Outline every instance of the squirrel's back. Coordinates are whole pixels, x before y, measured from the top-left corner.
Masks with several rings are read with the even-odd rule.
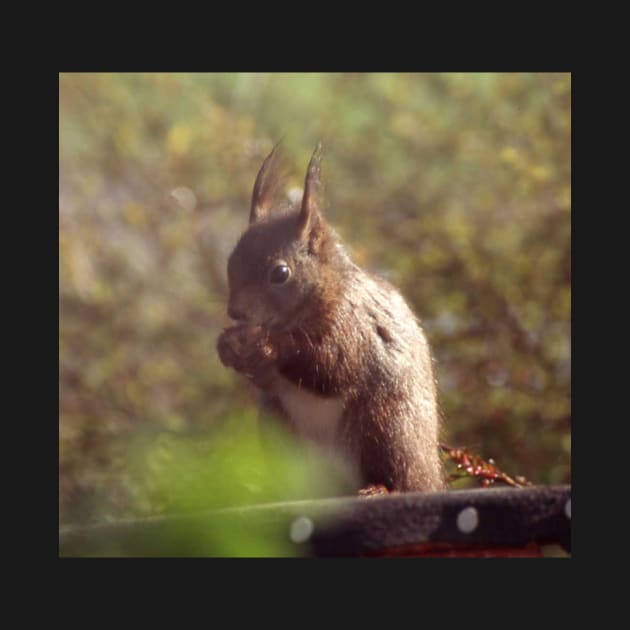
[[[347,373],[351,381],[346,388],[346,431],[364,433],[361,452],[362,469],[369,472],[365,481],[369,483],[382,483],[406,490],[438,490],[444,485],[438,447],[438,438],[440,427],[436,385],[429,345],[420,323],[399,291],[387,281],[355,266],[347,285],[339,315],[336,319],[338,329],[332,337],[343,340],[343,348],[350,358]],[[372,457],[373,453],[386,448],[390,458]],[[398,460],[397,465],[391,466],[391,459]]]

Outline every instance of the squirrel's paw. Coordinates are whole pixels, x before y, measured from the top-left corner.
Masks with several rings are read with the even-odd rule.
[[[225,329],[217,341],[217,348],[219,356],[223,364],[245,374],[255,382],[262,372],[267,370],[277,357],[275,352],[268,340],[267,332],[261,326],[248,327],[244,325]]]

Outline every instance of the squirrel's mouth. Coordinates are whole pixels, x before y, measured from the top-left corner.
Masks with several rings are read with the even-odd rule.
[[[277,329],[282,328],[281,322],[279,322],[277,318],[272,316],[260,324],[263,328],[272,329]]]
[[[237,326],[252,327],[260,326],[261,328],[279,330],[286,328],[286,320],[275,315],[272,315],[266,318],[257,317],[255,313],[238,313],[238,317],[231,316],[230,318]]]
[[[275,316],[273,316],[268,318],[259,324],[261,327],[270,330],[281,331],[285,331],[291,328],[290,322],[287,321],[286,318],[282,318]]]
[[[279,323],[275,317],[270,317],[264,320],[256,318],[250,315],[246,314],[239,314],[239,317],[230,317],[237,325],[242,326],[259,326],[263,328],[276,328],[280,327]]]

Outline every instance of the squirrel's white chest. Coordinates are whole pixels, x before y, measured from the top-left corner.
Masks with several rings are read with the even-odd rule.
[[[324,446],[334,446],[339,426],[344,410],[343,400],[339,398],[322,397],[297,386],[282,377],[282,382],[278,389],[278,396],[286,413],[289,417],[294,428],[299,435]]]

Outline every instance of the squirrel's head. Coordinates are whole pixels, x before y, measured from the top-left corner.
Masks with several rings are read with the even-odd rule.
[[[228,313],[231,318],[252,325],[262,325],[270,327],[283,327],[299,322],[305,309],[314,307],[323,299],[335,268],[333,261],[343,254],[338,246],[334,233],[322,217],[320,203],[320,174],[321,144],[318,144],[308,166],[303,195],[300,207],[278,204],[276,200],[282,181],[278,172],[278,155],[277,146],[264,161],[256,179],[252,196],[249,225],[237,244],[228,261],[228,276],[230,291]]]

